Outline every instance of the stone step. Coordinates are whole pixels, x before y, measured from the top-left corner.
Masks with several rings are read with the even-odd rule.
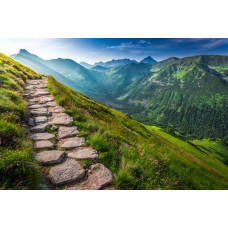
[[[33,98],[45,95],[49,95],[49,92],[45,91],[38,91],[40,92],[36,92],[30,95],[31,98]]]
[[[51,97],[42,97],[39,102],[41,104],[43,104],[47,102],[53,101],[55,100]]]
[[[48,102],[47,101],[46,106],[51,107],[56,107],[57,105],[58,104],[54,101],[50,102]]]
[[[42,140],[40,141],[35,141],[34,146],[35,149],[50,148],[54,148],[54,144],[51,142],[47,140]]]
[[[58,139],[61,139],[69,137],[76,136],[76,134],[77,134],[80,132],[76,129],[78,128],[75,126],[70,127],[60,126],[58,130]]]
[[[48,121],[46,120],[48,120],[46,116],[36,116],[38,117],[34,117],[35,123],[38,124],[44,123]]]
[[[65,109],[64,108],[60,106],[55,106],[57,107],[49,107],[48,110],[49,112],[56,113],[62,113]]]
[[[73,118],[68,115],[69,114],[64,113],[60,113],[58,114],[57,114],[53,117],[51,117],[49,123],[52,124],[63,125],[67,125],[73,122]]]
[[[46,104],[32,104],[34,105],[30,105],[29,104],[28,109],[36,109],[48,107],[47,106]]]
[[[27,105],[30,106],[34,105],[39,101],[27,101]]]
[[[48,151],[44,151],[40,152],[35,155],[35,159],[40,163],[44,165],[50,165],[57,164],[61,163],[65,155],[64,151],[52,150]]]
[[[69,149],[73,149],[79,147],[83,145],[85,141],[85,138],[83,137],[73,137],[69,138],[61,139],[58,143],[58,148]]]
[[[68,184],[74,182],[79,181],[83,178],[85,174],[85,170],[76,160],[72,159],[68,159],[63,163],[55,166],[50,169],[49,174],[51,180],[53,184],[58,185]]]
[[[103,188],[108,185],[112,183],[113,179],[113,176],[110,170],[102,164],[100,163],[96,163],[98,164],[91,165],[88,171],[88,177],[86,180],[79,183],[71,187],[66,188],[69,190],[98,190]]]
[[[35,141],[42,140],[46,140],[50,139],[55,138],[55,135],[54,134],[46,133],[34,133],[36,134],[32,134],[30,137],[31,139]]]
[[[81,147],[68,151],[67,152],[67,157],[77,159],[93,159],[91,160],[98,158],[98,152],[92,148],[88,147]]]
[[[30,111],[31,114],[35,116],[41,116],[48,115],[48,111],[47,108],[37,108],[39,109],[34,109]]]
[[[44,132],[46,128],[50,126],[50,124],[46,123],[42,123],[44,124],[40,124],[36,126],[31,128],[30,130],[34,132]]]

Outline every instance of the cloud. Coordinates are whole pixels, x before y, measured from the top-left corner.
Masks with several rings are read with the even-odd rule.
[[[215,48],[222,45],[228,44],[228,39],[223,38],[221,39],[210,39],[210,42],[207,43],[202,46],[203,49],[208,49]]]
[[[133,44],[133,42],[124,42],[126,43],[122,43],[119,45],[106,47],[106,49],[114,49],[121,50],[127,48],[139,48],[140,46],[141,45]]]
[[[107,49],[115,49],[119,50],[128,49],[142,49],[146,47],[146,46],[148,47],[151,43],[151,42],[143,40],[140,40],[140,41],[136,43],[131,41],[130,42],[126,42],[119,44],[121,45],[109,46],[105,48]]]

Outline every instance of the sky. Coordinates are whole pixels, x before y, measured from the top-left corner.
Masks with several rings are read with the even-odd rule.
[[[202,54],[207,54],[228,55],[228,38],[222,38],[169,38],[112,38],[74,38],[38,39],[23,38],[18,39],[14,38],[6,39],[0,39],[0,52],[9,56],[9,55],[18,53],[20,49],[25,49],[31,53],[35,54],[44,59],[61,58],[69,58],[79,62],[83,61],[92,64],[101,61],[108,61],[114,59],[128,58],[131,59],[140,60],[148,56],[152,57],[158,61],[160,61],[173,56],[178,58]]]

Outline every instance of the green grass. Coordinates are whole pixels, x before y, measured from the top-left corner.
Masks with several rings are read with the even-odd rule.
[[[212,154],[218,159],[222,161],[224,164],[228,165],[228,142],[220,139],[204,139],[200,140],[196,140],[190,141],[197,146],[202,150],[204,151],[208,151]]]
[[[32,149],[30,140],[26,136],[21,123],[26,114],[26,104],[22,97],[23,86],[27,78],[33,79],[42,77],[30,69],[1,54],[0,55],[0,189],[38,189],[38,184],[40,177],[40,172],[35,161],[34,160],[32,154]]]
[[[165,133],[159,130],[155,130],[138,122],[123,114],[96,102],[76,92],[57,82],[53,77],[48,77],[48,91],[53,94],[58,104],[63,106],[68,114],[72,116],[74,120],[74,124],[78,127],[80,134],[86,136],[86,145],[90,145],[99,152],[99,157],[96,162],[100,162],[107,166],[114,174],[114,187],[118,189],[228,189],[228,167],[221,161],[210,155],[207,155],[193,145],[187,142],[173,136],[168,139],[169,135],[164,136]],[[89,161],[82,161],[86,166]]]

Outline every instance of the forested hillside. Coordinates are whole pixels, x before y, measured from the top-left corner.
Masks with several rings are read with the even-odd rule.
[[[201,57],[196,57],[184,58],[171,65],[161,69],[161,71],[149,73],[140,78],[127,88],[123,94],[118,99],[122,105],[122,111],[130,114],[135,118],[143,122],[150,124],[155,124],[167,128],[172,128],[182,134],[193,138],[202,136],[203,137],[221,138],[228,139],[228,84],[223,74],[219,73],[222,70],[226,69],[228,57],[218,56],[213,57],[213,61],[205,56]],[[211,65],[206,65],[206,63]]]

